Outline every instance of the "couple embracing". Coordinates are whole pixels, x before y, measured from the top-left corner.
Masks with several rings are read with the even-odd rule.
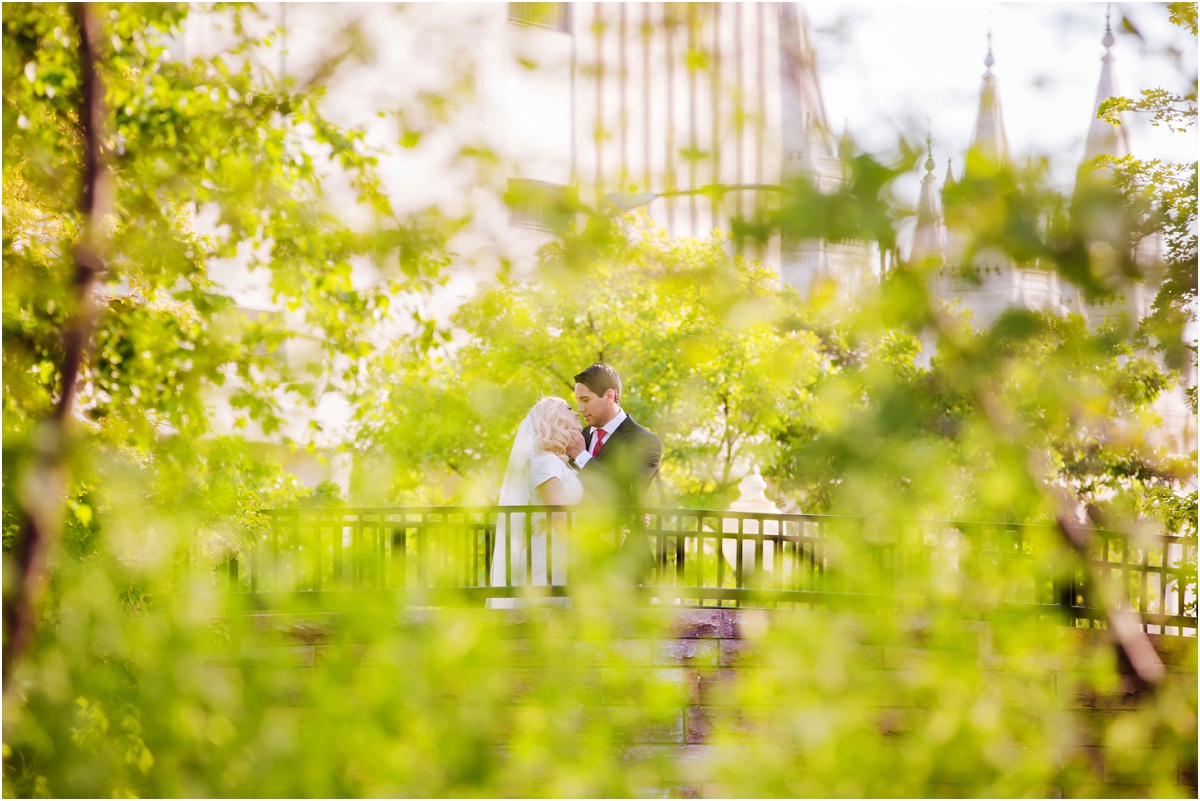
[[[574,377],[577,408],[588,425],[584,429],[567,401],[552,396],[538,401],[520,424],[501,489],[499,503],[501,507],[533,505],[583,506],[617,520],[620,510],[641,506],[645,492],[658,473],[662,449],[661,440],[653,433],[637,423],[621,408],[622,388],[618,372],[606,364],[594,364]],[[490,575],[492,586],[563,585],[566,581],[568,542],[564,515],[502,513],[499,519]],[[652,557],[648,540],[636,524],[628,533],[618,555],[626,570],[638,576]],[[488,607],[501,608],[517,605],[513,599],[491,599]]]

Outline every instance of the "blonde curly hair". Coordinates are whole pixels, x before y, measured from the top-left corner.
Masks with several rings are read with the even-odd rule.
[[[568,418],[563,415],[562,411],[570,412],[571,408],[567,401],[557,397],[544,397],[534,405],[529,414],[535,453],[543,452],[556,454],[566,462],[567,447],[571,442],[575,429]]]

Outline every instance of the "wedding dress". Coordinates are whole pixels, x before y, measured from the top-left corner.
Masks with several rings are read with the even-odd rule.
[[[547,513],[506,512],[502,509],[497,521],[496,536],[490,575],[490,586],[520,585],[546,586],[549,571],[550,584],[560,586],[566,583],[568,555],[566,537],[553,529]],[[583,486],[577,474],[556,454],[533,451],[530,420],[526,418],[520,425],[510,456],[499,499],[499,507],[517,507],[540,504],[542,499],[536,489],[551,478],[558,478],[562,484],[566,505],[577,505],[583,498]],[[527,599],[495,598],[487,601],[488,608],[509,608],[532,605],[569,606],[569,598]],[[550,536],[550,568],[547,572],[547,532]],[[527,566],[532,568],[532,581],[527,575]]]

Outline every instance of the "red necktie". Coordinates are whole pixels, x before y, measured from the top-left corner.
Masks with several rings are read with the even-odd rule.
[[[596,439],[592,453],[593,457],[597,455],[602,445],[607,433],[604,429],[598,429],[596,432]]]

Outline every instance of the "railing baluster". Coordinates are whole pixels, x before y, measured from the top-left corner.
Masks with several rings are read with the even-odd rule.
[[[466,585],[470,587],[478,586],[479,566],[479,552],[478,543],[480,528],[476,520],[472,517],[466,528],[464,544],[468,551],[468,557],[469,565]]]
[[[505,524],[504,561],[505,565],[504,572],[505,579],[504,586],[509,587],[513,586],[512,565],[513,537],[512,534],[512,512],[504,512]]]
[[[656,522],[654,533],[655,553],[659,555],[658,564],[658,575],[654,580],[655,584],[666,586],[667,566],[667,543],[671,537],[671,530],[663,527],[661,516]],[[676,579],[674,583],[679,584],[679,554],[676,552]]]
[[[532,551],[532,544],[533,530],[535,519],[535,513],[530,512],[527,518],[529,524],[523,527],[523,537],[525,549],[524,585],[529,586],[533,584]]]
[[[486,511],[480,514],[480,527],[479,536],[481,543],[477,542],[476,547],[481,548],[479,555],[479,572],[477,576],[478,586],[488,587],[492,585],[491,569],[494,563],[495,529],[498,523],[490,523],[491,513]]]
[[[552,558],[552,554],[555,544],[554,525],[555,527],[557,511],[546,511],[543,533],[544,547],[543,551],[545,559],[543,569],[545,586],[550,587],[553,585]]]
[[[793,589],[799,590],[806,582],[810,587],[815,587],[815,574],[811,575],[813,557],[811,544],[808,533],[811,523],[806,520],[798,521],[796,528],[798,537],[796,542],[794,580]]]
[[[575,515],[569,512],[565,514],[565,524],[564,528],[565,534],[564,551],[565,557],[563,565],[563,579],[564,585],[569,585],[571,577],[570,565],[573,545],[576,541],[575,536]]]
[[[774,589],[779,590],[784,589],[784,548],[787,543],[787,533],[786,524],[783,519],[776,523],[775,546],[775,555],[773,568],[775,572]]]
[[[799,554],[801,546],[801,528],[803,524],[792,521],[780,523],[791,549],[784,552],[784,559],[786,579],[781,575],[781,585],[784,589],[793,590],[798,589],[797,576],[800,567]]]
[[[271,590],[278,590],[279,551],[278,544],[280,533],[281,518],[277,516],[273,518],[269,539],[269,566],[263,565],[266,570],[261,571],[264,579],[268,579]],[[260,559],[256,560],[261,564],[267,560]],[[266,576],[268,571],[270,575]]]
[[[1169,567],[1170,543],[1164,543],[1163,551],[1159,571],[1159,608],[1161,612],[1165,614],[1169,608],[1167,604],[1167,588],[1169,577]]]
[[[377,529],[374,543],[377,551],[376,588],[385,589],[390,583],[390,564],[394,557],[394,548],[395,544],[387,534],[389,530],[386,517],[381,517],[380,524]],[[395,533],[393,529],[393,538]]]
[[[660,525],[653,536],[654,573],[652,577],[652,584],[656,586],[665,586],[668,560],[666,544],[667,534]]]
[[[466,528],[466,521],[457,512],[453,514],[454,520],[448,523],[446,533],[447,537],[448,551],[452,563],[447,567],[446,576],[458,588],[466,585],[466,550],[465,546]]]
[[[735,576],[737,589],[744,589],[744,581],[745,577],[743,552],[744,542],[744,526],[745,518],[739,515],[737,519],[736,554]]]
[[[261,556],[262,549],[261,544],[262,535],[256,531],[251,542],[250,548],[251,552],[250,575],[250,592],[255,593],[259,592],[259,575],[262,563]],[[277,514],[271,513],[271,527],[277,526]]]
[[[1150,546],[1140,549],[1141,556],[1140,565],[1139,602],[1138,607],[1143,613],[1150,612],[1148,600],[1148,572],[1147,568],[1150,560]]]
[[[396,564],[400,588],[405,588],[409,586],[408,577],[408,533],[407,520],[406,516],[401,518],[400,525],[393,532],[392,543],[392,557],[390,561]]]
[[[676,551],[675,555],[676,559],[675,572],[675,586],[680,586],[686,584],[685,573],[685,548],[684,533],[681,531],[675,531],[675,537]]]
[[[344,549],[345,521],[339,517],[338,524],[334,529],[333,556],[333,580],[336,585],[341,585],[344,574]]]
[[[318,513],[315,517],[313,528],[313,538],[314,542],[313,553],[313,571],[312,590],[320,590],[322,587],[321,575],[322,569],[322,564],[321,553],[323,545],[322,540],[322,535],[323,527],[321,524],[322,517]]]
[[[699,588],[704,586],[705,566],[706,568],[703,533],[699,525],[694,531],[685,525],[683,518],[676,514],[673,518],[673,525],[679,530],[691,534],[692,549],[690,558],[692,563],[693,586]]]
[[[1195,549],[1171,535],[1144,535],[1136,540],[1125,532],[1094,530],[1088,554],[1060,575],[1050,575],[1045,557],[1058,536],[1052,527],[1007,523],[984,524],[947,521],[914,521],[658,508],[644,510],[601,537],[645,534],[657,547],[655,585],[662,587],[661,600],[702,606],[831,607],[870,576],[839,553],[856,543],[860,565],[872,565],[884,592],[889,578],[897,583],[893,591],[932,591],[946,578],[955,577],[964,603],[977,598],[981,581],[997,575],[1001,604],[1033,605],[1039,615],[1057,604],[1071,625],[1104,626],[1089,579],[1120,581],[1130,606],[1144,616],[1143,629],[1164,633],[1196,631],[1194,614],[1182,608],[1195,595]],[[559,588],[568,572],[578,512],[542,506],[505,508],[479,507],[271,510],[241,551],[220,565],[233,592],[321,591],[335,588],[496,587],[497,592],[529,583]],[[535,525],[542,529],[535,554],[533,535]]]
[[[430,587],[428,575],[431,552],[430,521],[427,513],[420,513],[414,529],[413,541],[416,570],[416,586],[423,589]]]
[[[1186,554],[1186,548],[1180,543],[1172,543],[1167,550],[1177,549],[1179,556],[1179,560],[1171,559],[1171,575],[1174,579],[1169,583],[1170,589],[1164,611],[1168,613],[1183,614],[1183,606],[1186,600],[1186,580],[1184,568],[1184,558]],[[1169,629],[1164,629],[1164,633],[1170,633]]]
[[[470,530],[469,522],[467,514],[462,514],[459,525],[455,529],[454,536],[457,568],[455,572],[455,579],[459,588],[468,586],[468,577],[470,566],[468,557],[469,549],[468,539]]]
[[[472,519],[468,544],[470,550],[471,568],[469,586],[474,587],[486,586],[481,580],[482,570],[486,562],[486,557],[483,552],[486,547],[487,530],[486,521],[483,515],[476,514]]]
[[[717,523],[714,527],[714,536],[716,543],[717,581],[715,585],[719,588],[723,588],[725,583],[725,565],[726,561],[723,548],[725,536],[724,527],[724,519],[718,516]],[[717,603],[718,607],[723,606],[724,598],[719,598]],[[699,523],[703,524],[703,518],[701,518]]]
[[[744,580],[744,584],[756,590],[760,585],[760,578],[763,571],[762,526],[762,520],[754,521],[754,531],[751,535],[753,539],[751,553],[751,563],[748,581]]]
[[[814,590],[820,591],[825,589],[824,552],[824,528],[820,523],[814,522],[816,534],[811,543],[810,561],[812,566],[812,585]]]

